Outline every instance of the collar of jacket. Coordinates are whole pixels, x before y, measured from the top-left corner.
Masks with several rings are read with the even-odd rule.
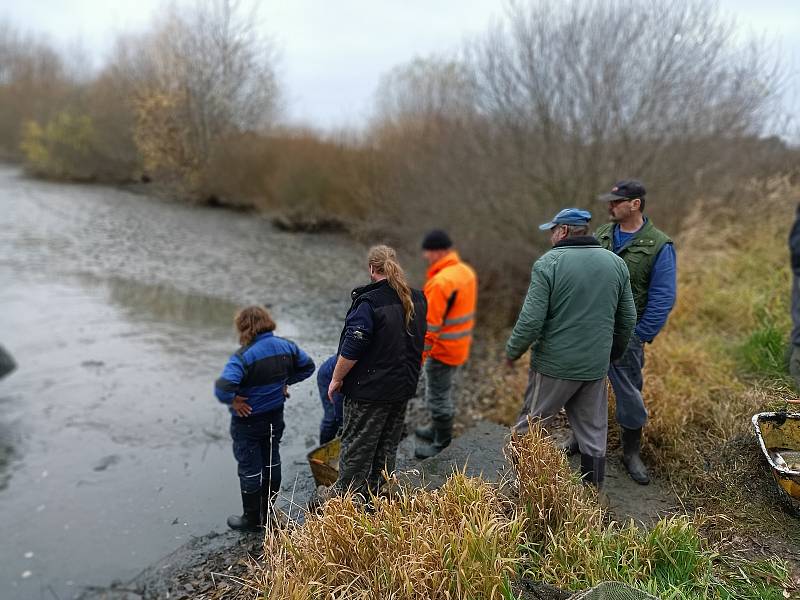
[[[554,248],[584,246],[592,247],[596,246],[599,247],[600,245],[597,239],[591,235],[585,236],[578,236],[567,238],[556,243],[553,247]]]
[[[383,279],[376,282],[371,283],[354,289],[351,293],[351,298],[354,300],[365,293],[376,289],[384,285],[388,285],[388,279]]]
[[[613,239],[617,231],[626,235],[631,236],[632,240],[638,239],[638,237],[651,231],[654,227],[649,218],[645,216],[642,226],[634,232],[622,232],[618,223],[613,223],[610,229],[601,236],[603,239]]]
[[[446,267],[460,263],[460,257],[456,250],[452,250],[429,267],[427,271],[427,279],[431,278]]]
[[[271,337],[275,334],[274,333],[270,331],[271,332],[263,332],[255,336],[254,341],[257,341],[267,337]]]

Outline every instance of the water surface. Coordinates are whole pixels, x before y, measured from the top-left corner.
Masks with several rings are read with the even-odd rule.
[[[240,509],[235,465],[230,448],[227,411],[213,399],[212,384],[236,344],[231,322],[236,307],[248,303],[270,303],[280,334],[293,339],[318,362],[334,351],[350,288],[363,282],[363,249],[344,238],[330,235],[310,236],[278,232],[257,216],[159,201],[111,188],[45,183],[24,178],[16,168],[0,167],[0,341],[17,359],[19,370],[0,382],[0,583],[3,598],[73,598],[86,586],[128,579],[193,536],[224,529],[226,516]],[[320,410],[314,378],[294,387],[286,409],[287,428],[282,446],[285,484],[290,486],[295,473],[308,471],[304,455],[316,440]]]

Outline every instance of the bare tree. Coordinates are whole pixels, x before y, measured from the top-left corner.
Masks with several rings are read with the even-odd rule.
[[[468,119],[474,114],[475,100],[475,91],[472,77],[464,64],[460,60],[431,57],[426,59],[418,58],[405,65],[397,66],[382,77],[375,94],[375,113],[373,121],[377,127],[391,127],[408,128],[416,126],[426,127],[441,121],[453,122]]]
[[[67,74],[62,60],[51,44],[44,38],[21,32],[6,22],[0,22],[0,152],[8,158],[18,158],[22,127],[29,120],[45,121],[54,115],[69,98],[74,91],[74,86]]]
[[[592,191],[607,187],[614,176],[655,174],[656,180],[665,170],[663,165],[682,153],[707,152],[709,143],[718,140],[732,140],[761,133],[778,97],[778,70],[767,60],[763,45],[754,41],[742,48],[735,42],[733,22],[722,17],[715,3],[698,0],[677,0],[669,2],[645,2],[641,0],[609,0],[605,2],[569,2],[510,3],[506,18],[470,49],[470,63],[474,68],[480,108],[496,127],[495,134],[507,141],[520,173],[524,173],[531,190],[550,198],[586,199]],[[682,177],[693,179],[699,164],[687,173],[688,157],[684,156]]]
[[[415,244],[420,231],[434,224],[454,230],[466,255],[479,267],[484,294],[498,311],[509,304],[508,290],[526,286],[531,256],[547,242],[531,228],[568,204],[590,207],[602,223],[603,208],[591,200],[620,177],[643,177],[656,200],[647,205],[668,228],[674,227],[698,192],[715,185],[732,172],[737,178],[751,171],[750,151],[774,152],[774,145],[757,143],[779,96],[779,70],[767,60],[764,44],[756,41],[743,45],[734,35],[734,23],[722,17],[715,4],[699,0],[650,1],[640,0],[558,1],[509,2],[504,19],[466,46],[461,58],[420,60],[391,72],[379,87],[373,133],[387,172],[377,196],[381,213],[390,217],[393,231]]]
[[[182,165],[181,176],[196,176],[211,157],[216,141],[231,134],[265,130],[275,122],[281,106],[279,88],[275,69],[276,55],[272,42],[258,31],[254,5],[249,9],[239,0],[200,0],[190,8],[170,7],[154,32],[143,37],[122,40],[116,50],[116,62],[119,69],[134,79],[139,117],[136,135],[147,165],[161,165],[178,162]]]

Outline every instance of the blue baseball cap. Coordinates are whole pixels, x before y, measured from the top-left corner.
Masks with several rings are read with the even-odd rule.
[[[543,231],[549,230],[558,225],[573,225],[584,226],[588,225],[592,217],[591,213],[586,210],[574,208],[567,208],[562,210],[549,222],[540,225],[539,229]]]

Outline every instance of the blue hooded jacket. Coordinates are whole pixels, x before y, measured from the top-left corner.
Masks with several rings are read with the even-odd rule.
[[[285,402],[284,387],[301,381],[313,375],[315,365],[311,358],[293,342],[276,336],[271,331],[258,335],[250,345],[243,347],[231,356],[215,386],[215,394],[220,402],[230,405],[236,395],[245,397],[252,409],[251,416],[281,408]],[[231,407],[231,414],[236,415]]]

